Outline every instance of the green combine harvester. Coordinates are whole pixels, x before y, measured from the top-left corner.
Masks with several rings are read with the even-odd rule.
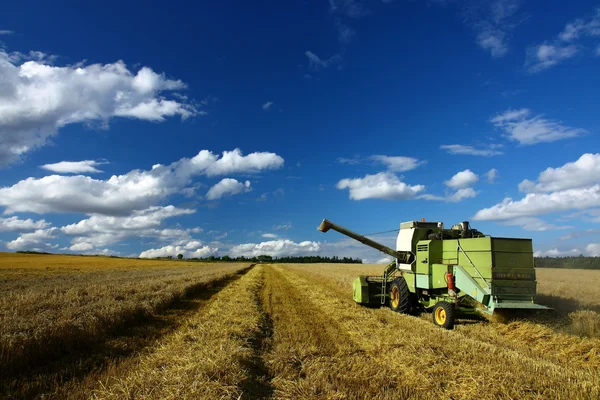
[[[536,286],[536,277],[531,239],[523,239],[491,237],[471,228],[466,221],[445,230],[442,222],[413,221],[401,223],[395,250],[324,219],[318,228],[322,233],[332,229],[391,256],[396,259],[384,268],[383,276],[359,276],[353,283],[353,297],[355,302],[369,306],[388,305],[393,311],[413,315],[423,310],[432,310],[434,324],[447,329],[453,329],[457,314],[470,315],[481,313],[490,316],[499,310],[552,310],[545,306],[535,304]]]

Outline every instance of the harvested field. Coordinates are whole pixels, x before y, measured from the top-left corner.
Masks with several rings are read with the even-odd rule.
[[[416,317],[397,314],[386,308],[372,309],[356,305],[351,298],[351,282],[357,274],[379,273],[382,266],[326,264],[259,264],[249,269],[242,265],[195,265],[213,276],[197,275],[191,280],[201,282],[196,292],[188,296],[189,305],[178,309],[168,305],[163,315],[167,328],[157,320],[147,320],[129,332],[115,331],[105,334],[114,342],[138,341],[143,344],[99,367],[43,387],[46,398],[145,399],[214,398],[341,399],[430,399],[434,398],[475,399],[594,399],[600,398],[600,338],[572,328],[573,315],[579,313],[597,314],[598,300],[578,301],[577,293],[569,292],[568,288],[596,293],[587,281],[600,278],[600,273],[573,271],[538,270],[541,297],[563,305],[551,318],[532,318],[501,323],[460,320],[454,331],[446,331],[433,326],[429,313]],[[169,262],[142,270],[147,273],[157,270],[155,280],[173,279],[174,269],[184,271],[195,266]],[[28,392],[16,385],[5,396],[34,398],[41,392],[31,385]],[[561,274],[564,286],[547,283]],[[124,272],[115,267],[108,275]],[[98,353],[90,352],[87,357],[99,357]],[[27,277],[22,282],[39,279]]]

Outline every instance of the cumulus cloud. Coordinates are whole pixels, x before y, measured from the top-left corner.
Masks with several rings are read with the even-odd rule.
[[[585,153],[575,162],[569,162],[560,167],[554,168],[550,167],[540,173],[536,182],[525,179],[519,185],[519,191],[527,193],[521,200],[515,200],[506,197],[502,202],[491,207],[483,209],[477,212],[474,218],[482,220],[506,220],[574,210],[581,210],[567,218],[573,218],[584,214],[588,214],[594,217],[600,205],[600,154]],[[549,226],[548,229],[561,229],[565,227],[553,227]]]
[[[533,73],[539,72],[547,69],[573,57],[584,50],[584,46],[574,43],[586,37],[596,37],[600,36],[600,8],[597,8],[594,15],[590,17],[577,19],[566,24],[565,28],[554,40],[545,42],[541,44],[533,46],[527,49],[526,65],[529,71]]]
[[[472,188],[460,188],[453,194],[447,197],[446,200],[452,202],[459,202],[467,198],[473,198],[475,197],[480,193]]]
[[[336,186],[339,190],[349,189],[349,198],[355,200],[374,199],[397,200],[405,200],[414,198],[416,194],[424,190],[426,186],[420,185],[408,185],[400,180],[395,174],[388,172],[383,172],[373,175],[367,175],[363,178],[345,179],[340,180]]]
[[[316,70],[322,69],[323,68],[327,68],[332,65],[341,61],[341,57],[337,54],[334,55],[328,59],[322,59],[314,53],[310,51],[306,51],[305,54],[307,56],[310,66]]]
[[[266,233],[261,235],[263,238],[267,238],[274,239],[278,237],[276,234],[270,233]]]
[[[210,188],[205,197],[209,200],[216,200],[221,198],[225,196],[229,196],[245,192],[251,191],[251,184],[249,181],[245,181],[245,183],[239,182],[235,179],[229,178],[225,178]]]
[[[570,162],[560,167],[556,168],[549,167],[539,174],[537,183],[526,179],[519,184],[519,190],[528,193],[550,192],[582,187],[600,183],[600,153],[592,154],[587,152],[574,162]]]
[[[189,248],[191,246],[175,246],[170,245],[155,249],[151,249],[140,252],[139,258],[173,257],[177,257],[178,254],[182,254],[186,258],[202,258],[218,254],[218,248],[212,248],[208,246],[199,247],[193,250]]]
[[[68,250],[75,252],[79,252],[91,250],[94,248],[94,245],[90,243],[86,242],[80,242],[69,247]]]
[[[49,228],[47,229],[39,229],[34,232],[23,234],[16,239],[7,243],[6,242],[6,247],[11,250],[25,250],[44,251],[57,247],[47,242],[54,239],[57,232],[57,228]]]
[[[198,112],[190,102],[168,99],[163,96],[167,93],[187,88],[182,81],[169,79],[147,67],[143,67],[136,72],[130,71],[122,61],[109,64],[78,65],[58,67],[45,63],[46,55],[40,52],[36,60],[27,61],[21,64],[23,54],[7,53],[0,48],[0,143],[0,164],[6,164],[18,160],[20,156],[46,144],[48,139],[66,125],[77,123],[94,123],[105,127],[112,117],[125,117],[158,122],[177,115],[184,119],[194,115]]]
[[[531,116],[531,110],[524,108],[524,109],[514,110],[510,109],[493,117],[491,121],[494,125],[502,130],[509,139],[519,142],[522,145],[530,145],[545,142],[550,142],[578,136],[587,132],[583,129],[570,127],[562,124],[561,122],[545,118],[543,115]]]
[[[486,177],[488,183],[494,183],[497,178],[499,175],[499,173],[497,169],[493,168],[484,174],[485,178]]]
[[[71,242],[75,246],[91,246],[88,250],[94,247],[104,247],[129,238],[151,237],[172,242],[191,241],[190,232],[201,232],[197,229],[159,229],[165,219],[183,215],[193,214],[196,210],[179,208],[170,205],[163,207],[155,206],[144,210],[134,211],[132,215],[126,216],[115,216],[93,215],[78,222],[61,227],[60,230],[63,234],[74,237]]]
[[[560,250],[556,248],[552,249],[551,249],[544,251],[535,251],[534,253],[534,257],[558,257],[577,256],[583,253],[582,251],[578,249],[564,250]]]
[[[262,255],[269,255],[275,257],[308,255],[316,253],[320,250],[320,242],[305,241],[298,243],[288,240],[274,240],[258,243],[259,244],[254,243],[240,244],[233,247],[229,250],[229,255],[235,257],[243,256],[248,257],[252,257]]]
[[[270,101],[267,102],[262,105],[262,109],[266,111],[267,110],[271,109],[271,107],[272,107],[274,103]]]
[[[375,161],[386,165],[387,169],[394,172],[403,172],[407,171],[412,170],[425,163],[424,161],[420,161],[412,157],[398,156],[372,155],[370,158]]]
[[[483,209],[477,212],[473,218],[475,220],[505,220],[522,217],[540,215],[571,210],[582,210],[594,207],[600,207],[600,185],[597,184],[590,187],[564,190],[548,193],[530,193],[520,200],[514,200],[511,198],[505,198],[502,202],[491,207]]]
[[[97,161],[93,160],[85,160],[83,161],[63,161],[56,163],[42,165],[41,168],[57,173],[63,174],[67,174],[71,173],[73,174],[90,173],[98,173],[103,172],[95,167],[99,166],[106,163],[106,162]]]
[[[47,226],[51,225],[44,220],[35,221],[31,219],[27,219],[23,220],[15,216],[7,218],[0,218],[0,232],[24,232],[36,230],[40,230],[49,227]]]
[[[273,153],[257,152],[244,156],[238,148],[232,151],[224,151],[222,157],[204,149],[191,159],[185,158],[166,166],[159,164],[154,165],[151,170],[134,170],[122,175],[115,175],[107,180],[94,179],[86,176],[66,176],[52,175],[40,178],[27,178],[10,187],[0,188],[0,205],[6,207],[5,213],[26,212],[44,213],[51,212],[77,212],[89,214],[100,214],[117,216],[129,215],[132,211],[146,209],[169,196],[182,190],[190,183],[192,178],[203,175],[211,177],[221,175],[237,173],[250,174],[280,168],[283,164],[283,158]]]
[[[466,188],[475,184],[479,180],[478,175],[474,173],[468,169],[459,172],[453,176],[450,180],[444,182],[446,185],[454,189],[459,189]]]
[[[586,251],[589,256],[598,257],[600,257],[600,243],[591,243],[586,246]]]
[[[503,152],[496,149],[503,147],[500,145],[491,145],[486,148],[477,148],[469,145],[453,144],[450,145],[441,145],[439,149],[446,150],[449,154],[462,155],[485,156],[489,157],[503,154]]]

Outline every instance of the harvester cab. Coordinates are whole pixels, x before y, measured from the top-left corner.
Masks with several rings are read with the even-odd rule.
[[[414,314],[421,310],[432,311],[434,324],[452,330],[457,313],[472,314],[479,312],[490,316],[499,309],[518,310],[550,310],[550,308],[535,304],[536,280],[531,239],[490,237],[472,228],[467,220],[445,230],[443,222],[410,221],[401,223],[395,250],[324,219],[318,228],[322,233],[332,229],[393,257],[393,261],[385,267],[382,276],[359,276],[353,283],[353,297],[355,302],[369,306],[387,305],[394,311],[407,314]]]

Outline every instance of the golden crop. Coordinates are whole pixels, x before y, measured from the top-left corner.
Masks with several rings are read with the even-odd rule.
[[[66,343],[77,343],[79,335],[91,335],[96,345],[81,349],[65,346],[50,352],[64,361],[53,363],[42,357],[36,375],[27,371],[34,353],[4,352],[4,341],[2,355],[11,354],[10,378],[3,386],[4,397],[36,397],[43,393],[49,398],[142,399],[236,399],[241,398],[324,399],[600,399],[600,341],[597,328],[600,291],[594,284],[600,277],[600,271],[537,270],[539,301],[557,308],[550,316],[536,316],[496,324],[485,320],[459,320],[453,332],[434,327],[429,313],[416,317],[397,314],[386,308],[376,309],[362,307],[353,302],[351,284],[357,274],[381,273],[382,266],[326,264],[257,265],[248,270],[239,265],[69,257],[67,261],[36,259],[37,267],[4,274],[1,309],[2,321],[11,321],[17,314],[23,323],[12,323],[10,331],[2,327],[2,338],[20,336],[4,332],[35,332],[24,342],[43,353],[46,341],[61,328]],[[123,319],[122,303],[133,304],[145,301],[146,318]],[[84,328],[98,319],[115,322],[121,318],[120,328]],[[178,293],[179,301],[175,302],[165,293]],[[26,300],[37,292],[36,302]],[[54,328],[47,331],[42,320]],[[98,343],[111,344],[111,351]],[[117,301],[114,296],[132,296]]]

